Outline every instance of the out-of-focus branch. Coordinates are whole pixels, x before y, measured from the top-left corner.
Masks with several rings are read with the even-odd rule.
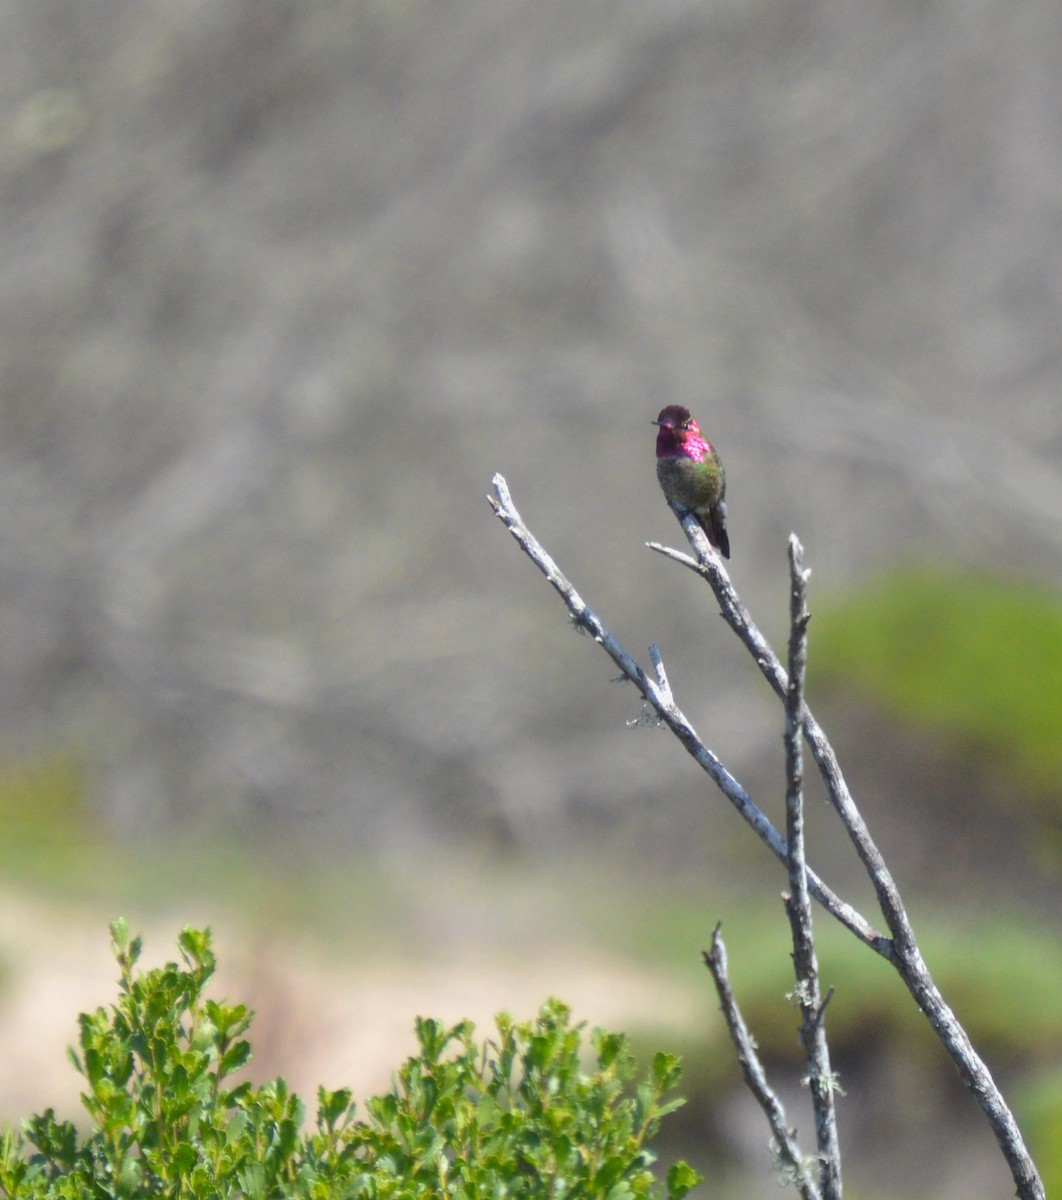
[[[892,963],[984,1112],[1011,1171],[1019,1200],[1045,1200],[1044,1186],[1012,1114],[987,1067],[937,987],[922,956],[899,891],[851,795],[832,746],[805,702],[800,708],[804,736],[831,800],[873,885],[881,912],[892,937],[868,944]],[[784,704],[788,698],[788,674],[740,600],[724,568],[693,515],[680,506],[671,505],[697,558],[651,542],[649,547],[681,563],[708,580],[724,618],[750,652],[760,670]]]
[[[806,601],[806,584],[810,572],[803,567],[803,548],[794,533],[789,542],[791,594],[785,741],[786,753],[786,823],[790,893],[784,901],[791,928],[796,986],[794,995],[801,1013],[801,1038],[807,1062],[806,1080],[812,1097],[819,1163],[819,1181],[823,1200],[841,1200],[840,1152],[834,1098],[836,1084],[831,1068],[824,1022],[826,1002],[822,999],[817,958],[814,945],[812,909],[808,889],[804,839],[802,747],[807,634],[810,617]]]
[[[704,961],[712,975],[728,1031],[737,1053],[738,1061],[747,1086],[764,1112],[772,1132],[778,1156],[787,1174],[804,1200],[826,1200],[815,1183],[809,1167],[795,1139],[795,1133],[788,1127],[782,1103],[768,1084],[765,1073],[729,982],[725,944],[720,933],[720,926],[716,925],[712,935],[711,949],[703,953]]]
[[[650,678],[612,635],[594,611],[588,606],[524,523],[514,505],[504,478],[498,473],[492,479],[496,495],[487,497],[495,513],[564,601],[573,620],[590,634],[637,689],[645,701],[676,736],[763,842],[783,862],[787,861],[785,839],[710,749],[700,740],[691,724],[674,702],[658,650],[653,655],[657,680]],[[858,911],[841,899],[809,867],[808,888],[822,906],[860,940],[884,954],[882,944],[888,941],[864,919]]]

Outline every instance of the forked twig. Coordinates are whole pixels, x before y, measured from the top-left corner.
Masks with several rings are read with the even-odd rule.
[[[921,953],[897,886],[851,795],[832,746],[806,703],[802,705],[803,734],[831,801],[871,881],[890,936],[871,946],[892,963],[984,1112],[1012,1174],[1020,1200],[1044,1200],[1044,1186],[1013,1115],[987,1067],[937,987]],[[724,618],[738,636],[781,701],[787,701],[788,675],[740,600],[724,568],[693,515],[679,506],[672,505],[696,558],[651,542],[650,548],[685,565],[703,577],[712,589]]]
[[[896,885],[849,791],[832,747],[807,705],[802,702],[799,714],[804,736],[834,806],[870,878],[891,937],[883,936],[855,909],[829,888],[809,867],[806,873],[808,890],[823,907],[862,942],[892,963],[954,1062],[966,1086],[974,1093],[992,1128],[1012,1174],[1020,1200],[1045,1200],[1044,1188],[1012,1114],[989,1071],[936,986],[923,959]],[[503,476],[493,477],[495,495],[487,497],[495,513],[562,598],[574,620],[593,636],[660,718],[667,725],[775,856],[788,864],[787,843],[748,794],[700,738],[672,698],[657,654],[656,681],[648,676],[590,609],[528,529],[516,510]],[[676,506],[675,510],[697,559],[652,542],[649,547],[701,574],[712,587],[722,614],[752,654],[762,673],[783,702],[788,698],[788,675],[740,600],[726,572],[691,513]]]
[[[784,838],[712,751],[701,741],[687,718],[675,704],[670,690],[648,676],[609,631],[598,616],[586,603],[524,523],[514,505],[503,476],[494,475],[495,496],[488,496],[488,502],[521,547],[563,599],[574,622],[593,636],[646,702],[675,735],[762,841],[781,862],[786,862],[786,844]],[[884,954],[888,940],[868,923],[855,908],[842,900],[809,868],[808,873],[809,890],[825,909],[862,941]]]

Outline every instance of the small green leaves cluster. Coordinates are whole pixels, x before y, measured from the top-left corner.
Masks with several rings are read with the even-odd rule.
[[[417,1019],[418,1052],[401,1066],[388,1093],[368,1099],[359,1117],[349,1090],[318,1089],[316,1118],[308,1123],[304,1103],[279,1079],[258,1088],[232,1078],[251,1057],[248,1009],[216,1002],[204,993],[216,966],[209,930],[184,929],[178,939],[180,960],[146,972],[136,967],[142,944],[120,920],[110,927],[120,974],[118,1003],[80,1018],[79,1050],[70,1054],[86,1085],[81,1098],[92,1122],[84,1134],[49,1110],[0,1135],[0,1200],[80,1200],[133,1197],[338,1200],[433,1197],[473,1200],[534,1197],[624,1198],[685,1195],[700,1179],[686,1163],[672,1165],[662,1185],[650,1170],[655,1157],[648,1145],[664,1116],[683,1102],[668,1095],[681,1078],[676,1058],[659,1053],[640,1083],[626,1037],[595,1029],[590,1036],[591,1061],[584,1060],[583,1026],[572,1024],[567,1006],[550,1000],[532,1022],[516,1023],[504,1014],[496,1019],[496,1036],[480,1044],[467,1020],[448,1028],[436,1020]]]

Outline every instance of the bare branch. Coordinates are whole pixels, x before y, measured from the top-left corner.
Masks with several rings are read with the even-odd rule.
[[[913,939],[895,883],[854,802],[830,743],[811,711],[805,705],[802,713],[805,737],[833,804],[873,884],[880,908],[894,940]],[[788,674],[740,600],[720,560],[692,514],[673,506],[697,559],[654,543],[649,543],[650,548],[685,565],[706,579],[714,592],[724,618],[750,652],[761,672],[781,700],[785,702],[788,686]],[[884,942],[878,949],[888,958],[893,958],[893,948]]]
[[[832,747],[805,702],[800,709],[804,736],[832,801],[870,878],[892,938],[885,938],[808,868],[808,892],[861,941],[893,964],[954,1062],[966,1086],[974,1093],[995,1135],[1013,1176],[1019,1200],[1046,1200],[1043,1185],[1012,1114],[989,1071],[936,986],[921,955],[896,885],[852,798]],[[586,604],[524,524],[516,510],[503,477],[499,473],[492,478],[496,495],[487,497],[495,513],[564,600],[574,620],[589,631],[694,758],[777,858],[787,863],[787,843],[711,750],[701,742],[689,721],[658,682],[649,678]],[[788,675],[738,597],[726,572],[691,513],[673,505],[697,559],[651,542],[649,547],[689,567],[706,578],[714,592],[723,615],[747,648],[777,695],[785,702],[788,692]]]
[[[801,1038],[807,1061],[807,1080],[813,1103],[820,1170],[819,1179],[823,1200],[841,1200],[840,1152],[834,1098],[837,1089],[831,1066],[824,1022],[817,958],[814,945],[812,909],[808,890],[804,838],[802,747],[807,628],[810,618],[806,601],[806,583],[810,572],[803,567],[803,548],[794,534],[789,541],[791,588],[789,657],[789,683],[786,699],[786,795],[788,866],[791,892],[785,905],[791,928],[797,985],[794,993],[801,1012]]]
[[[703,954],[704,961],[712,975],[728,1030],[747,1086],[764,1112],[772,1132],[778,1155],[791,1179],[804,1200],[823,1200],[795,1139],[795,1132],[788,1127],[783,1105],[768,1083],[754,1043],[735,1000],[727,972],[726,948],[720,933],[720,926],[716,925],[712,935],[711,949]]]
[[[668,688],[649,678],[587,605],[553,560],[527,528],[514,505],[504,478],[499,474],[494,476],[495,496],[488,496],[488,502],[520,546],[564,601],[573,619],[590,633],[697,762],[762,841],[781,862],[786,862],[786,841],[745,790],[697,735],[690,722],[675,704]],[[882,953],[881,944],[888,941],[852,907],[842,900],[809,868],[807,885],[817,901],[860,940]]]
[[[1043,1184],[1011,1112],[988,1069],[938,989],[921,954],[898,889],[852,797],[829,740],[805,702],[801,708],[803,733],[831,800],[872,883],[883,916],[892,937],[868,944],[892,963],[952,1059],[968,1089],[972,1091],[985,1114],[1010,1169],[1020,1200],[1045,1200]],[[760,670],[783,703],[788,698],[788,674],[742,604],[721,562],[691,513],[672,505],[697,559],[652,542],[650,548],[682,563],[706,579],[714,593],[723,616],[752,655]]]

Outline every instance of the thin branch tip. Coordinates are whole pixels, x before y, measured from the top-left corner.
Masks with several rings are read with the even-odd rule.
[[[649,656],[654,668],[657,685],[661,694],[661,699],[669,708],[674,706],[674,698],[660,651],[658,645],[654,643],[649,646]]]

